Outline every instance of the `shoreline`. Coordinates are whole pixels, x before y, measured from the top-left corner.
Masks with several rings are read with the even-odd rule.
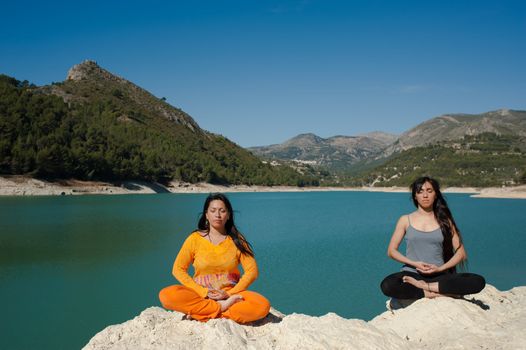
[[[97,181],[63,180],[52,182],[21,176],[0,176],[0,196],[37,196],[70,195],[101,194],[105,195],[124,194],[139,194],[172,193],[182,194],[187,193],[199,193],[222,192],[228,193],[237,192],[310,192],[355,191],[399,193],[408,193],[409,189],[402,187],[306,187],[284,186],[259,186],[237,185],[227,186],[204,183],[195,184],[180,182],[171,182],[168,186],[140,181],[124,181],[120,185]],[[526,199],[526,185],[511,187],[493,187],[485,188],[463,187],[451,187],[442,189],[443,193],[466,193],[477,198],[493,198]]]

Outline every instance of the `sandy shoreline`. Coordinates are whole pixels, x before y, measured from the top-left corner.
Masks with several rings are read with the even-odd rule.
[[[119,185],[102,182],[94,182],[74,180],[65,180],[57,182],[49,182],[21,176],[0,177],[0,196],[25,196],[58,195],[107,194],[142,194],[165,193],[199,193],[222,192],[290,192],[351,191],[388,192],[408,192],[408,188],[398,187],[319,187],[267,186],[251,186],[243,185],[225,186],[202,183],[194,184],[178,182],[171,182],[168,187],[159,184],[136,181],[127,181]],[[488,198],[507,198],[526,199],[526,185],[513,187],[491,188],[463,188],[453,187],[443,189],[444,193],[470,193],[473,197]]]

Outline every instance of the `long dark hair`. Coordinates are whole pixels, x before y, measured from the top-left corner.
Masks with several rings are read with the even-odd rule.
[[[427,182],[433,187],[436,196],[433,207],[434,216],[439,224],[444,238],[443,243],[443,258],[445,262],[449,261],[454,254],[453,241],[452,241],[454,230],[458,235],[461,246],[463,244],[462,237],[447,203],[440,190],[440,186],[437,180],[426,176],[417,179],[412,183],[410,187],[412,194],[412,199],[414,204],[418,209],[418,203],[415,195],[422,189],[423,185]],[[464,260],[458,264],[460,268],[465,268],[466,261]],[[457,270],[455,266],[447,270],[451,273],[453,273]]]
[[[229,218],[225,224],[225,228],[227,235],[231,237],[235,244],[242,254],[254,257],[254,253],[252,248],[250,244],[243,235],[236,227],[234,221],[234,212],[231,204],[228,198],[224,194],[220,193],[211,193],[206,199],[204,204],[202,213],[198,222],[198,230],[205,232],[209,232],[210,227],[208,222],[206,218],[206,214],[210,203],[214,200],[219,200],[224,203],[229,214]]]

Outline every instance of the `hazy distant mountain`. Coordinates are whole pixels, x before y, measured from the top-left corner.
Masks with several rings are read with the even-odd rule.
[[[381,132],[373,132],[368,134],[357,136],[345,136],[339,135],[324,139],[312,133],[301,134],[281,144],[248,148],[254,154],[264,158],[283,160],[322,166],[332,169],[347,169],[354,164],[367,159],[373,159],[379,155],[383,150],[397,138],[396,135],[389,134]]]
[[[325,139],[312,134],[299,135],[281,144],[262,147],[254,147],[250,149],[253,153],[262,157],[296,162],[325,167],[331,173],[333,184],[362,185],[405,186],[417,176],[425,174],[440,177],[446,184],[458,186],[496,186],[522,183],[526,181],[526,111],[519,111],[503,109],[476,115],[462,114],[443,115],[424,122],[399,136],[378,132],[357,136],[336,136]]]
[[[443,141],[457,140],[467,135],[471,136],[489,132],[498,135],[526,136],[526,111],[519,111],[504,109],[475,115],[467,114],[454,114],[444,115],[430,119],[405,132],[392,144],[384,151],[384,156],[412,148],[428,144],[432,144]]]
[[[393,143],[399,136],[400,135],[397,135],[380,131],[375,131],[371,132],[359,135],[359,136],[363,136],[371,138],[383,143],[388,144],[388,145]]]
[[[203,129],[185,112],[168,104],[164,98],[158,98],[136,85],[105,70],[92,61],[86,61],[71,68],[65,81],[40,87],[0,74],[0,174],[24,174],[37,177],[117,181],[130,179],[165,182],[173,180],[230,184],[293,185],[316,184],[317,180],[300,174],[288,166],[272,166],[222,136],[210,133]]]

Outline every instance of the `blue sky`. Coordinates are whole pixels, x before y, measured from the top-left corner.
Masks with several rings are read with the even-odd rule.
[[[300,133],[311,132],[323,137],[338,135],[355,135],[377,130],[398,134],[432,117],[448,113],[479,113],[502,108],[526,110],[526,1],[424,1],[321,1],[108,1],[1,1],[2,19],[0,23],[0,73],[41,85],[64,80],[70,67],[87,59],[93,59],[104,68],[135,83],[189,113],[203,129],[223,135],[244,147],[280,143]]]

